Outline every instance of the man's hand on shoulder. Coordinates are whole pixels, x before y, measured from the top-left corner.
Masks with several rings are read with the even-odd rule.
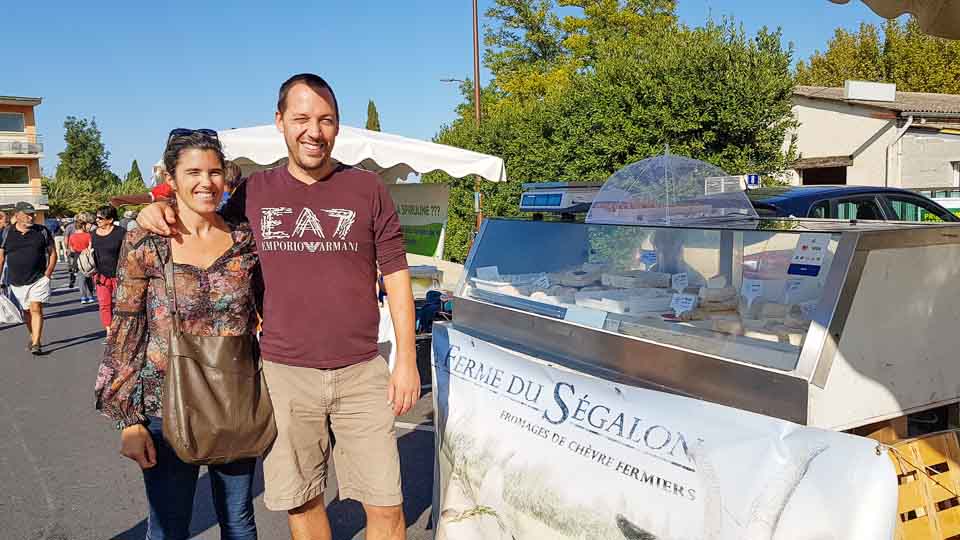
[[[171,225],[175,224],[177,219],[175,209],[168,203],[163,201],[159,201],[151,204],[139,212],[136,220],[139,226],[150,232],[164,236],[169,236],[171,233]]]

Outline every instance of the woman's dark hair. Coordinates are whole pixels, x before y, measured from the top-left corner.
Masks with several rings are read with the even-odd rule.
[[[304,83],[314,91],[319,94],[324,90],[328,91],[332,97],[338,122],[340,118],[338,102],[334,91],[327,81],[318,75],[309,73],[302,73],[293,76],[286,80],[281,86],[279,91],[277,109],[282,115],[286,108],[286,97],[291,87],[298,83]]]
[[[166,170],[172,177],[175,173],[176,168],[182,152],[188,149],[207,150],[215,152],[219,160],[222,168],[226,162],[221,144],[218,138],[197,132],[187,135],[173,136],[168,142],[163,155],[163,163]]]
[[[227,186],[231,191],[237,187],[240,184],[242,173],[240,166],[233,161],[227,160],[224,166],[224,172],[225,182]]]
[[[118,215],[117,211],[114,207],[109,205],[105,205],[97,209],[96,213],[97,217],[110,219],[111,221],[115,221],[118,219]]]

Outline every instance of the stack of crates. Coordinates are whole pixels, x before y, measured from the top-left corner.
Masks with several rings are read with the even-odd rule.
[[[889,454],[895,466],[899,485],[899,495],[896,540],[960,540],[960,451],[959,430],[948,430],[894,443]]]

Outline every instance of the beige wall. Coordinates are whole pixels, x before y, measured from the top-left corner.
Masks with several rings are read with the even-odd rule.
[[[852,155],[866,143],[872,141],[854,157],[854,163],[847,171],[847,183],[853,185],[884,185],[886,146],[894,140],[896,131],[895,122],[896,116],[885,111],[842,103],[798,97],[794,97],[794,117],[800,123],[795,132],[798,156],[804,158]],[[791,179],[792,183],[799,183],[799,175],[794,173]],[[784,147],[790,142],[789,134]]]
[[[902,154],[902,165],[898,171],[898,178],[902,178],[902,187],[913,188],[955,186],[956,182],[951,162],[960,162],[960,135],[943,134],[930,132],[910,131],[902,139],[900,144],[894,150]]]

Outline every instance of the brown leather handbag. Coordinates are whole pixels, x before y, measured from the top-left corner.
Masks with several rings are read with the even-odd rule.
[[[168,245],[164,274],[170,304],[172,323],[168,361],[163,390],[163,436],[183,462],[200,465],[215,465],[263,455],[275,438],[277,433],[271,404],[262,372],[258,346],[254,336],[198,336],[184,333],[179,320],[173,274],[172,250]]]

